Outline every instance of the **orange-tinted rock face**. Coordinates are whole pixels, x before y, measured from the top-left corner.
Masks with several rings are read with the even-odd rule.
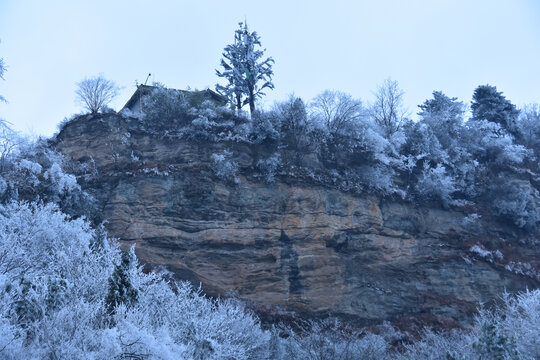
[[[539,286],[538,278],[518,275],[504,268],[513,259],[534,264],[539,251],[519,243],[520,236],[488,217],[472,225],[464,223],[465,211],[420,207],[401,200],[382,199],[378,196],[352,194],[286,177],[276,177],[275,184],[266,184],[257,178],[253,169],[258,157],[253,147],[231,143],[199,143],[154,136],[129,130],[125,119],[113,115],[97,120],[79,119],[67,125],[57,138],[57,148],[70,158],[88,164],[84,186],[98,199],[109,234],[126,244],[137,243],[136,252],[144,263],[165,266],[179,278],[202,284],[207,291],[216,294],[232,293],[242,299],[266,306],[277,306],[284,309],[349,316],[365,323],[413,317],[465,323],[478,304],[495,299],[506,290],[510,292]],[[211,154],[230,150],[240,168],[238,185],[216,179],[211,170]],[[469,250],[474,244],[482,244],[489,250],[498,249],[510,256],[490,262]]]

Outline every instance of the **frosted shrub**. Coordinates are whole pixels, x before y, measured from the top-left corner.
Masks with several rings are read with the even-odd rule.
[[[79,185],[77,183],[75,176],[68,174],[64,173],[60,165],[55,162],[44,174],[44,178],[50,181],[52,185],[56,190],[59,195],[72,192],[72,191],[80,189]]]
[[[457,360],[480,359],[536,359],[540,357],[540,329],[537,324],[540,323],[540,290],[534,290],[515,295],[504,294],[502,298],[503,304],[493,311],[481,310],[475,319],[474,327],[469,331],[455,331],[444,334],[437,334],[431,331],[424,332],[420,341],[405,346],[405,350],[397,359],[434,360],[444,360],[453,359]]]
[[[219,154],[214,154],[211,156],[212,162],[212,169],[215,175],[220,179],[226,181],[237,183],[240,181],[236,176],[238,171],[238,164],[231,159],[232,153],[228,151],[224,151],[223,153]]]
[[[392,167],[381,164],[376,164],[371,166],[362,166],[357,169],[358,178],[362,186],[373,192],[379,192],[386,195],[394,194],[399,192],[393,181],[395,175],[395,171]]]
[[[443,165],[439,164],[435,167],[431,167],[426,163],[424,166],[423,171],[416,185],[416,191],[421,198],[436,200],[440,200],[445,207],[450,204],[452,199],[452,195],[456,190],[453,178],[447,174]]]
[[[537,359],[540,358],[540,329],[537,324],[540,324],[540,289],[529,291],[514,296],[505,293],[503,297],[504,304],[502,308],[498,310],[497,324],[504,329],[505,333],[514,337],[518,349],[521,354]]]
[[[146,114],[146,118],[143,120],[148,128],[168,128],[180,124],[185,120],[189,106],[182,92],[173,89],[169,89],[163,86],[156,86],[149,96],[143,97],[143,109]]]
[[[532,152],[521,145],[514,144],[514,137],[509,133],[499,124],[485,120],[479,120],[471,123],[468,127],[467,138],[468,136],[468,146],[471,152],[480,159],[485,162],[495,164],[501,167],[505,167],[514,166],[523,163],[523,161],[531,156]]]
[[[262,159],[258,161],[256,166],[262,175],[264,179],[267,183],[273,183],[275,179],[275,176],[280,165],[281,158],[279,154],[275,154],[270,157],[265,159]]]
[[[483,246],[476,244],[469,249],[470,252],[492,263],[495,259],[499,260],[503,260],[503,254],[498,250],[490,251],[485,249]]]
[[[192,120],[190,125],[182,129],[182,133],[186,135],[189,139],[203,140],[208,141],[221,141],[226,140],[243,141],[247,140],[247,136],[248,132],[245,128],[245,123],[246,119],[238,116],[234,116],[233,112],[227,107],[217,105],[214,101],[206,100],[189,109],[188,113]]]
[[[522,275],[531,277],[540,280],[540,271],[536,270],[534,266],[527,262],[523,262],[519,261],[518,262],[510,261],[509,263],[505,265],[505,269],[511,272]]]
[[[36,162],[30,161],[26,159],[21,159],[18,165],[20,169],[24,169],[35,175],[37,175],[41,174],[42,170],[42,166]]]
[[[251,137],[254,143],[258,144],[268,142],[278,142],[281,137],[280,128],[281,126],[279,118],[275,111],[266,112],[258,111],[253,114],[252,118],[252,122]]]
[[[512,221],[517,227],[533,228],[540,219],[539,210],[537,206],[537,201],[536,190],[531,195],[531,189],[527,187],[523,187],[516,183],[508,183],[494,188],[492,192],[493,200],[493,210],[496,215],[505,217]]]
[[[397,356],[396,359],[405,360],[456,360],[479,359],[474,356],[473,347],[475,337],[466,333],[455,331],[444,334],[438,334],[430,330],[426,330],[421,336],[421,339],[413,344],[405,345],[405,351]]]
[[[355,359],[378,360],[391,359],[390,354],[389,341],[394,332],[381,335],[371,334],[373,333],[362,334],[351,330],[336,320],[327,320],[320,322],[313,321],[306,324],[301,334],[288,329],[281,330],[288,335],[283,339],[279,339],[280,346],[276,346],[275,352],[279,352],[287,354],[281,358],[304,360],[329,360],[338,359],[351,360]]]
[[[191,128],[186,130],[188,138],[201,140],[214,141],[216,138],[216,134],[215,128],[216,130],[218,124],[214,121],[210,120],[207,116],[197,116],[191,123]]]

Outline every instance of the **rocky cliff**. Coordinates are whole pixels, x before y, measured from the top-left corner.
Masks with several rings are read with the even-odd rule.
[[[258,306],[288,311],[345,316],[365,324],[380,322],[384,320],[416,319],[423,323],[465,324],[479,304],[492,301],[505,291],[511,292],[540,286],[538,253],[533,234],[520,231],[489,216],[470,217],[471,208],[444,209],[438,204],[418,205],[396,198],[344,192],[284,173],[277,176],[274,183],[266,184],[254,171],[260,150],[253,146],[232,142],[201,142],[148,134],[131,125],[134,120],[113,115],[94,118],[81,117],[68,123],[56,137],[55,147],[78,164],[79,182],[96,197],[102,218],[110,235],[127,245],[136,243],[136,253],[143,262],[156,266],[164,266],[179,278],[202,284],[208,293],[220,295],[231,294]],[[228,149],[239,168],[237,181],[221,181],[212,170],[212,155]]]

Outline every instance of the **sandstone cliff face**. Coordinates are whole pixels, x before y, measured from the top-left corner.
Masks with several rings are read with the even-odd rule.
[[[506,290],[511,292],[539,286],[537,252],[529,243],[531,235],[517,233],[487,216],[472,222],[464,221],[466,210],[444,210],[438,207],[419,207],[402,200],[347,193],[278,175],[274,184],[266,184],[255,176],[253,168],[258,156],[253,147],[232,143],[200,143],[154,136],[130,130],[129,120],[111,115],[97,119],[78,119],[65,126],[57,138],[56,147],[68,157],[85,165],[87,170],[79,175],[82,183],[98,200],[109,234],[127,245],[135,243],[138,256],[145,263],[164,266],[180,278],[203,284],[204,289],[212,294],[233,294],[246,301],[291,311],[348,316],[364,324],[407,318],[465,324],[480,302],[485,303],[495,299]],[[221,181],[211,172],[211,155],[226,149],[231,151],[240,168],[238,185]],[[518,270],[531,265],[527,275],[517,274]],[[496,249],[501,251],[502,258],[494,253]],[[470,250],[475,245],[483,251]]]

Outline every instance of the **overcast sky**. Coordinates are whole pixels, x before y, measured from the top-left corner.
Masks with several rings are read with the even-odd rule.
[[[174,88],[213,88],[218,80],[215,74],[224,47],[231,42],[238,22],[247,18],[250,29],[258,32],[267,55],[275,58],[274,77],[275,89],[262,101],[265,108],[293,93],[308,101],[326,88],[344,91],[367,102],[372,99],[374,90],[386,78],[397,80],[405,93],[405,102],[412,114],[417,112],[416,106],[431,96],[432,91],[440,90],[469,104],[474,88],[480,84],[493,84],[518,106],[540,101],[540,1],[511,0],[365,1],[280,1],[142,1],[0,0],[0,55],[8,65],[5,81],[0,81],[0,92],[10,103],[0,105],[0,117],[12,123],[18,131],[50,136],[62,119],[83,110],[75,101],[76,83],[86,77],[102,74],[124,88],[111,107],[119,110],[135,89],[135,81],[144,82],[148,73],[153,73],[150,82],[157,81]]]

